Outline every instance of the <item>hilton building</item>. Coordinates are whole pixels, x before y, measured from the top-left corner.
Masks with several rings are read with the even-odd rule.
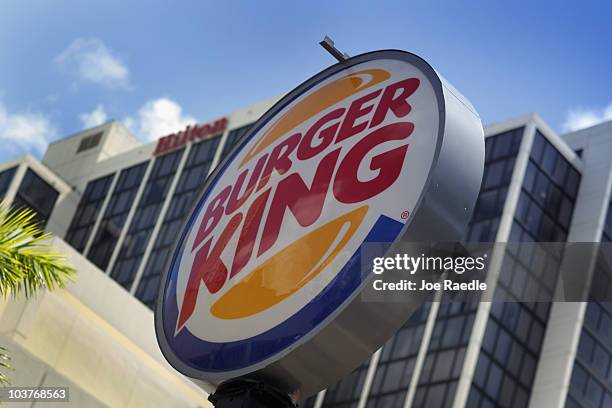
[[[7,300],[0,308],[0,342],[11,350],[17,371],[10,373],[15,385],[68,385],[74,406],[209,406],[204,392],[171,368],[162,357],[155,340],[152,309],[156,301],[160,277],[200,185],[251,124],[274,103],[270,100],[230,114],[205,125],[194,126],[146,145],[115,120],[50,144],[41,162],[28,155],[0,165],[0,196],[13,205],[29,207],[37,211],[39,222],[55,235],[53,244],[76,266],[80,277],[63,291],[44,293],[31,301]],[[435,302],[424,304],[387,343],[354,372],[301,405],[314,408],[477,407],[612,407],[612,307],[593,290],[588,302],[449,302],[441,292]],[[612,121],[560,137],[535,114],[487,126],[485,171],[481,191],[466,241],[595,242],[612,240]],[[529,285],[528,261],[521,260],[487,278],[496,291],[519,299]],[[584,271],[597,285],[609,285],[610,279],[591,266]],[[561,283],[553,267],[544,289],[553,293]]]

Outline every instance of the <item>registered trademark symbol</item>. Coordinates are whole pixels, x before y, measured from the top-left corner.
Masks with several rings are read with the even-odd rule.
[[[410,212],[408,210],[401,212],[401,218],[403,219],[407,219],[409,216]]]

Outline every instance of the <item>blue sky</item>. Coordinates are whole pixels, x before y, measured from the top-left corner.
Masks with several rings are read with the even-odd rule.
[[[335,61],[316,44],[327,33],[340,49],[352,55],[381,48],[400,48],[424,57],[474,103],[485,124],[536,110],[555,130],[587,126],[612,116],[612,2],[515,1],[393,1],[309,2],[161,1],[36,1],[24,0],[0,5],[0,162],[27,152],[39,157],[49,141],[77,132],[87,125],[114,118],[124,122],[143,140],[150,140],[194,120],[205,121],[260,100],[284,93]]]

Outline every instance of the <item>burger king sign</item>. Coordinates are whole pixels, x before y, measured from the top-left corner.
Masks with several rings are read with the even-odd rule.
[[[403,51],[378,51],[357,56],[326,69],[293,90],[258,120],[208,179],[186,223],[162,282],[156,314],[156,332],[162,351],[172,365],[186,375],[214,384],[239,376],[264,380],[290,393],[307,396],[328,385],[359,364],[397,330],[423,299],[391,304],[363,302],[358,295],[369,280],[361,271],[360,248],[364,243],[458,239],[469,220],[483,174],[484,142],[480,119],[468,101],[417,56]]]

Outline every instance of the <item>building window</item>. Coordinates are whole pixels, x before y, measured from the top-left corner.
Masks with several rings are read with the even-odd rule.
[[[87,255],[88,259],[101,269],[105,270],[111,257],[135,198],[135,196],[142,182],[148,162],[144,162],[121,171],[119,178],[113,191],[90,250]]]
[[[478,302],[454,301],[445,294],[435,323],[431,341],[428,348],[423,370],[413,403],[414,407],[427,406],[451,406],[455,396],[455,390],[461,371],[468,341],[471,334]],[[472,218],[465,239],[471,242],[490,242],[495,241],[516,159],[525,129],[522,127],[485,138],[485,164],[482,183]]]
[[[516,158],[521,141],[524,127],[485,138],[485,165],[480,193],[475,207],[473,216],[467,231],[466,240],[474,242],[487,242],[494,241],[505,201]]]
[[[111,277],[128,290],[131,285],[145,250],[152,231],[158,220],[160,210],[164,202],[184,150],[182,149],[157,158],[153,164],[153,168],[145,186],[144,191],[135,212],[117,259],[112,270]]]
[[[225,158],[229,153],[233,147],[237,144],[241,137],[249,130],[253,123],[231,130],[227,136],[227,139],[221,153],[221,159]]]
[[[493,301],[469,398],[476,406],[507,407],[527,407],[550,311],[550,302],[518,302],[525,298],[551,299],[557,282],[562,254],[550,251],[551,247],[537,247],[532,251],[520,251],[520,245],[508,245],[494,297],[508,301]],[[509,239],[520,243],[541,242],[565,242],[580,181],[580,174],[545,138],[540,131],[536,131],[535,137]]]
[[[89,237],[97,219],[99,212],[110,187],[114,174],[115,173],[99,178],[88,183],[78,205],[77,209],[65,238],[66,242],[73,246],[77,251],[82,252],[87,244]]]
[[[477,303],[453,302],[446,298],[439,310],[431,342],[428,348],[423,370],[413,402],[413,407],[440,406],[450,406],[454,398],[455,390],[464,359],[466,346],[472,329]],[[518,128],[496,135],[487,137],[485,141],[485,169],[481,190],[467,236],[469,241],[494,241],[520,144],[524,128]],[[430,310],[429,305],[423,305],[383,348],[366,406],[379,407],[394,407],[403,405],[422,338],[425,323]],[[347,377],[326,391],[324,407],[343,407],[356,406],[361,390],[361,385],[351,393],[336,391],[349,389],[360,369],[351,378]]]
[[[9,188],[15,173],[17,167],[14,167],[7,169],[0,172],[0,200],[3,199]]]
[[[104,132],[100,132],[83,138],[80,142],[76,153],[79,153],[93,148],[97,146],[98,146],[99,143]]]
[[[609,300],[610,287],[612,278],[609,274],[610,268],[605,255],[601,253],[596,263],[587,307],[571,378],[569,391],[565,407],[588,408],[592,407],[601,408],[612,406],[612,304]],[[612,200],[609,205],[601,241],[609,244],[612,240]],[[609,256],[610,250],[604,250]]]
[[[157,299],[160,279],[175,246],[185,219],[196,198],[196,193],[202,188],[207,177],[219,143],[220,137],[216,137],[193,145],[190,152],[167,211],[141,279],[135,296],[152,309]]]
[[[375,373],[366,406],[377,406],[390,407],[403,406],[409,385],[411,381],[417,356],[423,337],[425,324],[430,312],[431,304],[425,303],[414,313],[397,333],[383,346],[380,358]]]
[[[298,407],[303,408],[314,408],[316,400],[318,394],[316,394],[303,401],[298,403]]]
[[[450,407],[454,398],[456,386],[460,375],[478,304],[477,302],[457,302],[444,294],[437,316],[421,374],[413,403],[413,407]]]
[[[26,207],[31,209],[36,212],[36,220],[40,228],[44,228],[51,214],[59,194],[53,187],[32,170],[28,168],[15,196],[13,203],[13,207]]]
[[[345,377],[340,381],[328,388],[325,395],[324,401],[322,406],[325,408],[340,407],[346,407],[353,406],[350,404],[356,404],[359,399],[363,387],[370,362],[370,358],[367,361]]]
[[[611,201],[608,208],[607,213],[606,219],[602,236],[602,242],[612,242],[612,201]]]

